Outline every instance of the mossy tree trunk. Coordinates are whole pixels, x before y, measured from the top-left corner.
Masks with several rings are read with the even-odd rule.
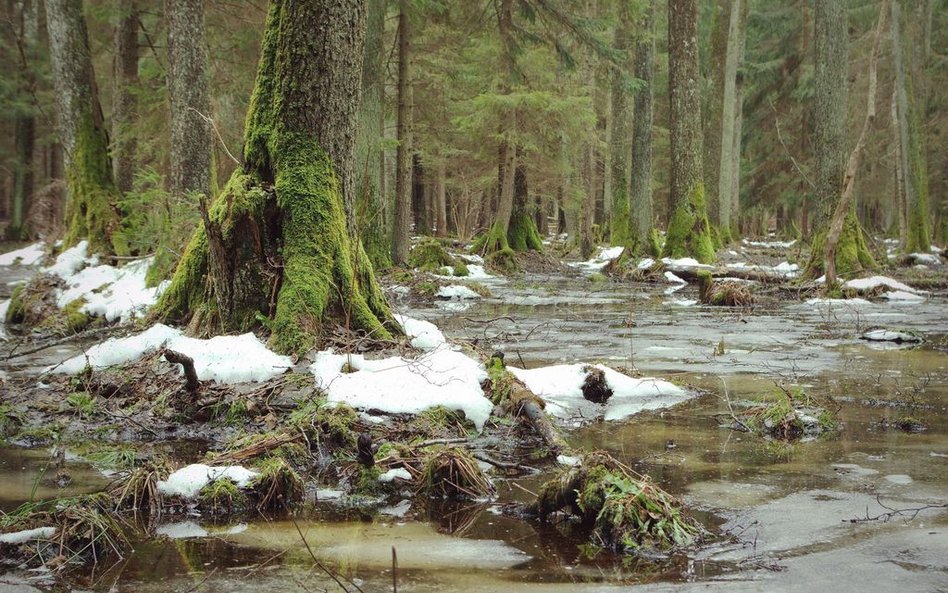
[[[669,0],[668,7],[671,176],[671,215],[669,220],[664,255],[675,258],[690,256],[703,263],[713,262],[715,255],[711,230],[708,220],[701,160],[702,148],[701,108],[699,80],[697,27],[698,15],[696,0]]]
[[[385,327],[392,318],[360,241],[352,239],[346,225],[343,178],[351,178],[364,37],[365,4],[358,0],[286,0],[271,3],[245,135],[245,168],[236,173],[204,217],[204,223],[192,238],[170,285],[156,307],[157,317],[190,323],[191,329],[202,333],[244,331],[262,323],[271,328],[271,345],[280,352],[300,354],[313,347],[327,324],[334,323],[381,338],[389,338],[395,326]]]
[[[384,139],[384,36],[385,2],[367,2],[366,42],[362,73],[362,97],[356,141],[356,169],[355,180],[357,229],[375,269],[384,269],[391,265],[390,243],[387,236],[383,188],[384,168],[382,144]]]
[[[121,214],[117,205],[117,193],[113,180],[106,128],[96,88],[81,0],[45,0],[50,43],[50,60],[56,98],[58,128],[65,155],[65,173],[68,189],[65,245],[70,246],[85,238],[89,241],[91,253],[128,253],[127,242],[120,227]]]
[[[632,251],[637,255],[643,251],[648,242],[649,235],[653,228],[652,184],[652,143],[654,64],[655,43],[654,34],[655,12],[655,0],[649,0],[639,37],[636,42],[634,62],[635,76],[644,82],[644,88],[637,92],[634,99],[634,112],[631,148],[631,183],[630,196],[631,200],[630,233]]]
[[[536,222],[528,203],[528,189],[526,167],[520,162],[514,171],[513,208],[507,234],[509,246],[513,251],[543,250],[542,239],[537,228]]]
[[[399,4],[400,10],[398,22],[398,78],[397,91],[398,95],[397,120],[396,181],[395,216],[392,250],[392,260],[395,265],[404,265],[407,261],[410,244],[410,230],[412,215],[412,123],[411,44],[410,0],[400,0]]]
[[[847,275],[875,266],[855,213],[855,199],[851,199],[841,212],[839,206],[844,195],[844,185],[847,174],[845,144],[846,144],[848,47],[847,15],[845,6],[835,0],[816,0],[814,7],[814,86],[813,109],[815,167],[814,174],[816,212],[815,233],[811,246],[811,255],[804,271],[804,277],[813,278],[825,273],[835,278],[835,274]],[[830,257],[834,265],[828,271],[824,263]],[[827,236],[830,232],[836,235],[827,246]]]

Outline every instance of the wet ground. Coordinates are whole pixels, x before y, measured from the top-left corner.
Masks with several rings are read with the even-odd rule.
[[[505,351],[509,364],[531,368],[558,362],[604,362],[693,386],[701,395],[674,408],[572,430],[567,439],[579,449],[605,449],[685,499],[693,514],[721,536],[694,551],[655,562],[619,558],[597,550],[566,525],[541,526],[503,515],[503,503],[527,499],[544,476],[499,484],[499,499],[469,506],[420,509],[402,503],[373,514],[324,498],[295,518],[217,525],[200,517],[173,517],[155,527],[167,536],[139,543],[128,557],[91,575],[77,573],[78,591],[392,591],[393,575],[399,591],[743,591],[948,592],[948,301],[943,294],[913,304],[806,304],[793,300],[769,302],[751,312],[676,305],[697,297],[692,286],[665,295],[671,285],[625,284],[531,275],[520,278],[485,280],[493,296],[470,303],[442,302],[404,312],[435,322],[450,337]],[[844,426],[839,436],[786,447],[720,427],[722,417],[747,399],[773,392],[775,381],[836,400]],[[0,449],[0,509],[7,510],[32,496],[62,494],[48,475],[49,452]],[[921,332],[927,342],[913,347],[869,343],[858,339],[863,330],[877,326]],[[55,578],[37,572],[0,576],[0,592],[58,588]],[[66,493],[99,489],[105,478],[82,462],[67,462],[74,480]],[[886,429],[880,421],[910,414],[929,426],[919,434]],[[46,356],[66,358],[76,347],[66,344]]]

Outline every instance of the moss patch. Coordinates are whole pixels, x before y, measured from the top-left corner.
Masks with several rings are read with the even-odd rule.
[[[677,205],[674,210],[668,225],[667,236],[663,251],[664,256],[672,258],[692,257],[702,263],[709,264],[714,262],[715,258],[714,242],[710,225],[708,221],[703,183],[697,183],[690,191],[686,203]]]

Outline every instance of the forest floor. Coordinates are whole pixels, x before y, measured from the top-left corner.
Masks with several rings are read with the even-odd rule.
[[[274,505],[267,492],[206,491],[198,496],[170,495],[145,520],[123,513],[131,545],[94,563],[57,552],[48,532],[15,547],[0,590],[287,590],[391,590],[393,579],[402,590],[605,590],[637,584],[653,591],[702,588],[810,590],[829,577],[844,591],[884,591],[896,580],[904,590],[932,591],[948,568],[947,472],[948,446],[948,267],[939,256],[873,273],[907,285],[876,279],[827,299],[819,285],[795,280],[806,253],[795,244],[764,237],[721,252],[715,282],[746,287],[753,301],[731,307],[702,304],[696,266],[687,261],[633,262],[636,275],[612,279],[602,272],[621,250],[603,248],[588,262],[537,253],[519,257],[519,273],[503,275],[454,247],[455,267],[383,276],[387,292],[409,334],[408,342],[377,349],[341,330],[333,335],[334,352],[314,353],[300,361],[272,359],[253,337],[216,344],[190,342],[170,329],[153,345],[142,322],[93,323],[76,335],[56,329],[24,335],[7,326],[0,352],[0,510],[13,516],[23,504],[106,491],[115,499],[140,467],[154,472],[156,488],[199,488],[205,483],[172,483],[171,472],[195,463],[269,471],[253,461],[279,454],[300,481],[283,484],[286,501],[298,487],[301,503]],[[706,529],[705,542],[666,554],[616,554],[576,523],[535,521],[521,514],[544,482],[591,451],[603,451],[683,500],[686,511]],[[520,383],[539,396],[565,446],[562,454],[530,424],[490,400],[497,384],[486,368],[497,351]],[[736,430],[768,405],[807,400],[787,411],[830,410],[842,424],[822,434],[783,439]],[[465,451],[490,482],[466,484],[460,500],[446,500],[428,488],[429,461],[447,449]],[[189,391],[177,365],[165,361],[160,343],[191,353],[203,382]],[[36,272],[41,260],[0,258],[7,291]],[[597,368],[612,395],[604,404],[584,398],[584,384]],[[101,316],[123,317],[99,284]],[[94,351],[107,338],[127,340]],[[62,290],[82,283],[69,275]],[[468,276],[453,275],[462,260]],[[132,281],[109,271],[111,282]]]

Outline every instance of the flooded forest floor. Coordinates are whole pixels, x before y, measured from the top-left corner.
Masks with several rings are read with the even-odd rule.
[[[601,450],[677,497],[707,533],[700,543],[669,553],[614,553],[570,520],[539,522],[516,513],[570,458],[559,459],[525,427],[494,416],[460,415],[446,409],[383,415],[369,405],[336,431],[337,416],[318,416],[326,447],[309,442],[303,502],[283,511],[210,512],[187,504],[123,521],[144,521],[122,553],[85,563],[0,560],[0,592],[45,591],[513,591],[763,591],[914,592],[948,591],[948,266],[943,258],[877,272],[916,288],[911,292],[873,289],[825,298],[819,287],[795,282],[792,261],[806,261],[794,245],[767,240],[745,243],[720,255],[730,270],[785,274],[784,281],[749,285],[756,302],[742,307],[703,306],[699,284],[679,280],[693,268],[679,262],[623,280],[603,273],[618,251],[603,249],[588,263],[535,255],[521,258],[521,272],[504,276],[454,248],[455,265],[425,273],[387,275],[382,279],[396,313],[435,324],[448,340],[473,356],[500,352],[515,375],[546,401],[546,411],[574,455]],[[236,463],[255,435],[273,435],[320,385],[309,369],[327,361],[326,356],[294,361],[289,372],[251,383],[206,382],[196,399],[181,399],[183,378],[156,354],[100,371],[56,374],[54,369],[99,342],[147,328],[134,323],[39,342],[8,327],[0,352],[0,511],[11,514],[25,503],[110,490],[132,466],[155,462],[174,467],[217,459]],[[492,482],[492,492],[464,501],[442,500],[422,491],[412,462],[378,454],[381,447],[419,439],[446,444],[465,442]],[[575,365],[603,365],[630,378],[652,377],[670,390],[597,404],[557,391],[557,379]],[[785,439],[739,430],[755,410],[798,397],[812,398],[835,416],[832,430]],[[380,488],[346,489],[360,480],[356,437],[371,433],[380,471],[393,476]],[[35,266],[3,265],[0,301],[37,270]],[[340,361],[337,387],[361,364]],[[361,345],[340,333],[336,352]],[[469,276],[452,276],[459,260],[466,262]],[[409,356],[407,343],[384,354]],[[367,361],[383,354],[358,351]]]

